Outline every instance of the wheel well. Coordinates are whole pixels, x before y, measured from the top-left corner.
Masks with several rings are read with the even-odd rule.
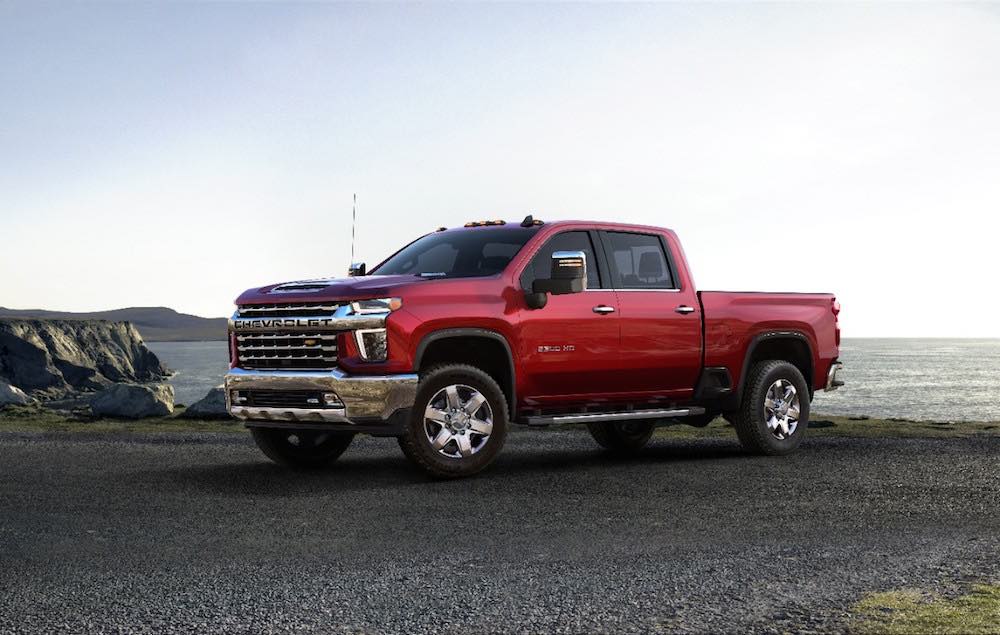
[[[426,370],[439,365],[449,363],[458,363],[472,365],[487,373],[498,383],[508,402],[508,409],[512,419],[515,412],[514,389],[514,374],[511,355],[501,336],[489,337],[478,335],[453,335],[436,338],[426,344],[418,358],[417,365],[419,370]]]
[[[779,337],[767,337],[760,341],[754,348],[745,364],[744,375],[741,379],[741,384],[745,384],[746,374],[757,362],[768,360],[782,360],[790,363],[797,367],[805,379],[811,394],[813,383],[813,361],[809,345],[803,338],[796,336]]]

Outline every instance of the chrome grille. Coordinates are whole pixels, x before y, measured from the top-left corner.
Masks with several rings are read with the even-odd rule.
[[[298,303],[256,304],[239,305],[238,310],[238,317],[265,317],[269,318],[286,317],[304,317],[331,315],[339,308],[339,304],[324,302],[300,302]]]
[[[239,367],[250,369],[330,369],[337,365],[337,332],[309,333],[256,332],[236,335]]]

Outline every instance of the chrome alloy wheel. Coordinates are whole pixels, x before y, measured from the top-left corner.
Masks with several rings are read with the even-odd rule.
[[[799,423],[800,410],[799,396],[796,389],[792,383],[784,379],[779,379],[772,384],[765,394],[764,407],[767,427],[773,436],[781,441],[793,435]]]
[[[471,456],[485,447],[493,429],[493,412],[485,396],[477,390],[464,384],[457,384],[448,386],[435,393],[426,406],[424,414],[424,432],[431,446],[441,454],[451,458],[461,458]]]

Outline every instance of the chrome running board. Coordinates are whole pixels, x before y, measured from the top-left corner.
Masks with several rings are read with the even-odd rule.
[[[524,419],[525,423],[534,426],[540,426],[558,424],[573,424],[633,420],[671,418],[705,414],[705,409],[700,407],[690,407],[688,408],[640,410],[632,410],[620,412],[603,412],[572,414],[564,414],[544,416],[529,416]]]

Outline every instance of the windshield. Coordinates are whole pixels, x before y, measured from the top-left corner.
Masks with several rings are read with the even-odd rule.
[[[438,232],[424,236],[405,247],[372,271],[372,275],[412,274],[432,278],[454,278],[491,276],[500,273],[534,234],[537,228],[512,227],[501,226],[497,227],[482,227],[450,232]]]

